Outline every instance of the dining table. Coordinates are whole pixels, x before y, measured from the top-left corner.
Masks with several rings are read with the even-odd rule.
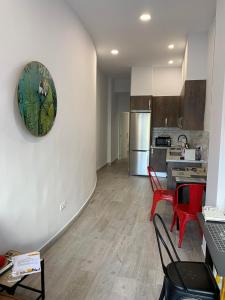
[[[177,185],[182,184],[195,183],[199,183],[206,184],[207,182],[207,172],[206,168],[200,167],[186,167],[184,168],[172,168],[172,176],[174,183],[174,184],[177,188]]]

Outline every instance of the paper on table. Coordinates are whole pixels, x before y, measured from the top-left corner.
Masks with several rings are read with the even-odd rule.
[[[19,255],[12,257],[13,267],[12,271],[12,275],[13,277],[17,277],[21,275],[25,275],[35,273],[41,272],[40,259],[40,252],[32,252],[21,255]]]

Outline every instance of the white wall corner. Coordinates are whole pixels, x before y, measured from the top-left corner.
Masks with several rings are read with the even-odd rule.
[[[108,100],[107,111],[108,118],[107,123],[107,163],[110,164],[111,164],[112,160],[111,149],[112,129],[111,131],[112,125],[112,86],[112,79],[110,76],[108,79],[108,97],[107,102]]]

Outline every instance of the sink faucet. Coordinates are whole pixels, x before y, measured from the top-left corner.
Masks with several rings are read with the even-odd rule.
[[[184,148],[188,148],[189,147],[188,142],[187,136],[183,134],[182,134],[178,136],[178,142],[181,142],[182,143],[182,147]],[[182,140],[180,141],[181,136],[183,139],[184,137],[186,142],[182,142]]]

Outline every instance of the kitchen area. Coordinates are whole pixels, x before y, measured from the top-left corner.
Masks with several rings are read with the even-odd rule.
[[[207,67],[211,61],[210,51],[211,41],[207,33],[200,32],[188,35],[183,61],[180,65],[160,66],[133,67],[131,73],[130,121],[129,164],[129,174],[133,175],[148,176],[147,167],[149,165],[154,169],[158,177],[167,178],[168,188],[175,188],[174,177],[180,176],[172,176],[172,169],[176,168],[185,173],[185,168],[192,168],[206,178],[207,171],[209,140],[209,110],[211,77],[209,76]],[[199,174],[189,174],[191,176],[197,178]]]
[[[167,178],[167,188],[174,189],[176,185],[175,178],[179,177],[172,173],[173,169],[177,169],[177,172],[182,172],[191,178],[189,182],[196,181],[201,175],[204,180],[206,177],[207,171],[209,140],[209,107],[210,95],[209,90],[211,82],[207,67],[211,58],[209,54],[210,40],[207,33],[200,32],[188,35],[184,56],[181,65],[173,65],[165,67],[159,66],[133,67],[131,73],[130,121],[129,162],[129,175],[148,176],[147,167],[149,165],[153,168],[158,177]]]
[[[130,140],[129,171],[130,175],[148,176],[147,167],[149,164],[155,171],[158,177],[167,177],[167,188],[174,189],[176,185],[176,179],[183,176],[190,177],[189,182],[196,182],[206,179],[209,136],[207,131],[204,131],[204,119],[206,91],[206,80],[185,80],[180,96],[131,96],[130,101]]]

